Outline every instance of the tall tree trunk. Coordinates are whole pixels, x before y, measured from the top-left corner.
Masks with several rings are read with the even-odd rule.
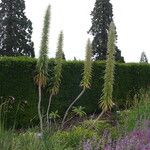
[[[39,97],[38,108],[38,112],[40,123],[40,129],[42,134],[43,132],[43,124],[41,110],[41,85],[38,86],[39,93]]]
[[[65,121],[69,111],[71,108],[79,98],[83,95],[85,91],[85,87],[84,87],[80,94],[78,96],[70,105],[66,111],[62,121],[62,123],[61,127],[63,128],[63,127],[65,123]]]

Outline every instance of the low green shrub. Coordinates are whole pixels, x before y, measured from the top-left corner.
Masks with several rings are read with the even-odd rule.
[[[64,147],[64,149],[69,147],[70,148],[74,149],[75,150],[77,149],[80,144],[81,141],[82,143],[82,140],[88,139],[94,137],[92,136],[97,136],[97,133],[91,130],[86,129],[80,126],[79,127],[75,127],[69,131],[59,131],[56,133],[51,137],[51,141],[57,142],[59,145],[63,145]]]
[[[102,120],[96,121],[93,125],[93,120],[87,120],[83,122],[81,126],[84,128],[91,130],[94,132],[96,132],[99,136],[99,137],[103,136],[103,135],[105,131],[109,133],[110,135],[111,133],[112,138],[115,138],[119,136],[119,132],[118,127],[111,124],[112,123],[107,120]]]

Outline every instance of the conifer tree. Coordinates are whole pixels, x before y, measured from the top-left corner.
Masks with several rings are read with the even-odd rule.
[[[145,52],[142,52],[141,55],[140,63],[148,63],[148,60]]]
[[[92,43],[93,54],[93,58],[96,60],[106,60],[107,56],[107,51],[108,33],[110,23],[113,21],[113,17],[112,4],[111,5],[110,0],[96,0],[94,8],[92,12],[91,11],[92,21],[92,25],[89,31],[93,36],[94,37]],[[116,47],[116,53],[115,58],[117,61],[124,62],[124,58],[122,57],[121,56],[121,51],[119,50],[117,46]]]
[[[24,56],[35,57],[34,49],[33,47],[33,43],[31,39],[32,31],[32,24],[30,20],[25,16],[25,11],[24,13],[25,7],[25,1],[23,0],[1,0],[0,7],[0,56]]]

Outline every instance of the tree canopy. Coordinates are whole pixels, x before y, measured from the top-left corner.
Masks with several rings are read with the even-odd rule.
[[[30,20],[25,16],[25,11],[24,13],[25,7],[25,1],[23,0],[1,0],[0,7],[0,56],[25,56],[34,57],[35,55],[33,45],[34,45],[31,39],[32,31],[32,24]]]

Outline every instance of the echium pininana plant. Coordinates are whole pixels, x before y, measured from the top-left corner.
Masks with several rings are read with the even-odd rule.
[[[35,82],[38,86],[39,95],[38,108],[38,114],[40,122],[40,129],[42,134],[43,132],[43,124],[41,110],[41,102],[42,98],[41,93],[42,93],[41,91],[44,86],[45,88],[46,83],[47,83],[48,67],[48,37],[49,33],[50,17],[50,5],[49,5],[46,11],[45,17],[44,20],[44,24],[42,36],[40,51],[39,57],[37,63],[36,70],[37,68],[37,74],[34,79],[35,79]]]
[[[106,66],[104,78],[104,85],[102,93],[102,96],[99,103],[101,108],[102,108],[102,111],[105,112],[108,110],[112,110],[111,109],[113,105],[113,96],[112,98],[113,91],[114,77],[115,61],[115,47],[116,37],[115,32],[116,34],[115,27],[115,26],[113,22],[111,22],[109,29],[108,37],[108,41],[107,48],[108,46],[107,55]]]
[[[92,58],[91,60],[92,56],[92,48],[91,44],[90,39],[88,39],[86,47],[86,57],[84,63],[84,69],[83,76],[80,86],[81,84],[82,90],[79,95],[78,95],[74,101],[72,101],[72,102],[67,109],[63,118],[62,123],[62,128],[63,128],[65,121],[69,111],[79,98],[84,94],[85,90],[90,88],[90,84],[92,75]]]
[[[58,39],[58,43],[57,48],[55,61],[54,72],[53,83],[52,88],[49,88],[50,97],[49,98],[49,102],[46,115],[47,117],[47,124],[49,128],[49,113],[52,100],[52,96],[57,95],[59,91],[59,89],[61,82],[62,70],[63,56],[64,52],[63,54],[63,31],[61,31]]]

